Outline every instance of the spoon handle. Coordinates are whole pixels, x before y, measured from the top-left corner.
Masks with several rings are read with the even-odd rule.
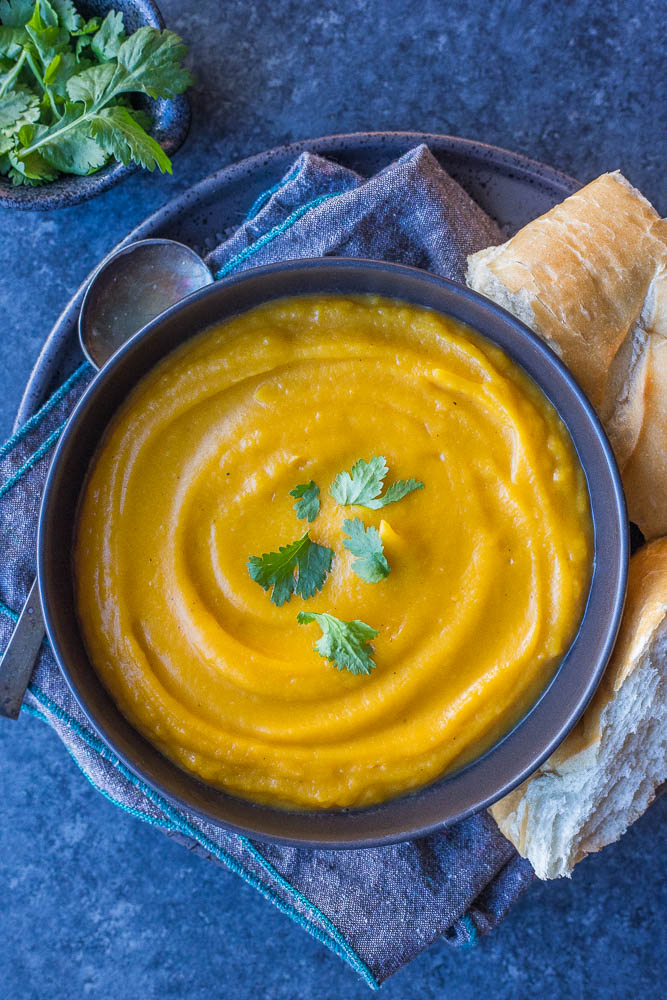
[[[40,647],[45,634],[45,629],[38,587],[38,582],[35,578],[14,630],[0,662],[0,716],[17,719]]]

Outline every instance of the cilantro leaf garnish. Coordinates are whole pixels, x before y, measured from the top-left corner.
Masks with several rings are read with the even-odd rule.
[[[378,509],[400,500],[413,491],[423,489],[425,483],[413,478],[406,480],[400,480],[395,482],[389,486],[384,496],[372,502],[368,506],[372,509]]]
[[[37,185],[54,179],[61,173],[84,175],[100,169],[113,158],[127,165],[133,162],[153,171],[171,172],[171,162],[158,143],[146,132],[147,116],[130,106],[129,93],[142,93],[154,98],[171,98],[187,89],[193,79],[181,63],[187,49],[175,33],[144,26],[127,37],[121,12],[111,10],[103,20],[94,17],[85,22],[70,0],[0,0],[0,174],[7,174],[15,184]]]
[[[300,551],[298,562],[298,578],[296,586],[296,593],[305,600],[313,596],[317,591],[321,590],[331,566],[334,554],[333,550],[325,546],[320,545],[309,540],[309,545]]]
[[[297,498],[297,503],[293,505],[298,519],[307,519],[309,523],[313,522],[317,516],[320,510],[319,487],[312,480],[305,484],[300,484],[290,491],[290,496]]]
[[[330,570],[334,554],[332,549],[312,542],[307,531],[304,536],[290,544],[279,548],[277,552],[264,553],[261,557],[253,556],[248,559],[248,570],[251,578],[266,590],[272,589],[271,602],[279,606],[289,601],[295,592],[305,600],[311,597],[321,589]]]
[[[341,505],[350,505],[357,504],[365,506],[380,494],[382,490],[384,479],[389,472],[384,457],[374,455],[368,463],[362,459],[358,460],[352,467],[351,472],[342,472],[334,480],[330,488],[330,495]]]
[[[376,665],[372,657],[373,649],[370,643],[378,634],[378,630],[359,620],[345,621],[327,613],[315,613],[300,611],[297,616],[298,623],[303,625],[316,622],[322,630],[322,636],[313,646],[320,656],[332,662],[339,671],[345,669],[356,675],[363,674],[368,675]]]
[[[344,547],[357,557],[352,564],[353,571],[366,582],[375,583],[387,577],[391,571],[386,558],[383,553],[383,544],[378,530],[373,526],[365,527],[360,517],[353,520],[348,519],[343,522],[343,529],[349,536],[344,543]]]
[[[404,497],[412,491],[425,488],[423,482],[415,479],[399,480],[391,485],[384,496],[380,496],[388,470],[384,456],[374,456],[367,462],[361,458],[354,464],[350,472],[342,472],[334,480],[330,488],[330,495],[342,506],[357,505],[371,509],[379,509]]]

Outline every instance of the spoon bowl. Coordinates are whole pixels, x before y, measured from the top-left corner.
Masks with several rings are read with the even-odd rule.
[[[100,369],[127,340],[168,308],[192,293],[214,281],[207,266],[194,250],[176,241],[155,238],[135,242],[113,253],[102,261],[92,277],[82,303],[79,319],[79,338],[83,352],[94,367]]]

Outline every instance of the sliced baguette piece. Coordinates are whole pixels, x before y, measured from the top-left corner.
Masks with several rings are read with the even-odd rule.
[[[637,428],[634,445],[619,461],[631,519],[639,525],[647,539],[667,532],[667,265],[654,282],[653,298],[647,311],[646,329],[650,331],[638,362],[634,383],[627,391],[627,408],[629,415],[619,406],[607,428],[615,453],[622,449],[619,439],[624,427]]]
[[[627,600],[615,649],[602,681],[581,720],[559,748],[531,777],[490,809],[501,831],[531,863],[540,879],[569,876],[576,862],[618,839],[645,810],[654,797],[656,789],[667,777],[667,538],[661,538],[640,549],[630,560]]]
[[[594,405],[608,433],[622,473],[631,518],[638,524],[647,539],[667,534],[667,370],[664,343],[667,338],[667,224],[644,197],[618,172],[603,175],[530,224],[505,243],[479,252],[468,257],[467,284],[517,316],[547,342],[573,372]]]

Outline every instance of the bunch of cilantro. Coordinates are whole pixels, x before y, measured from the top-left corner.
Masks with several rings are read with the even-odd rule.
[[[52,181],[61,173],[84,175],[95,172],[113,158],[128,166],[132,161],[148,169],[171,172],[171,162],[157,142],[148,134],[149,116],[131,106],[129,93],[168,98],[184,92],[193,80],[181,63],[188,49],[174,32],[143,27],[126,37],[122,13],[111,10],[104,19],[84,20],[69,0],[0,0],[0,172],[16,184],[37,185]]]

